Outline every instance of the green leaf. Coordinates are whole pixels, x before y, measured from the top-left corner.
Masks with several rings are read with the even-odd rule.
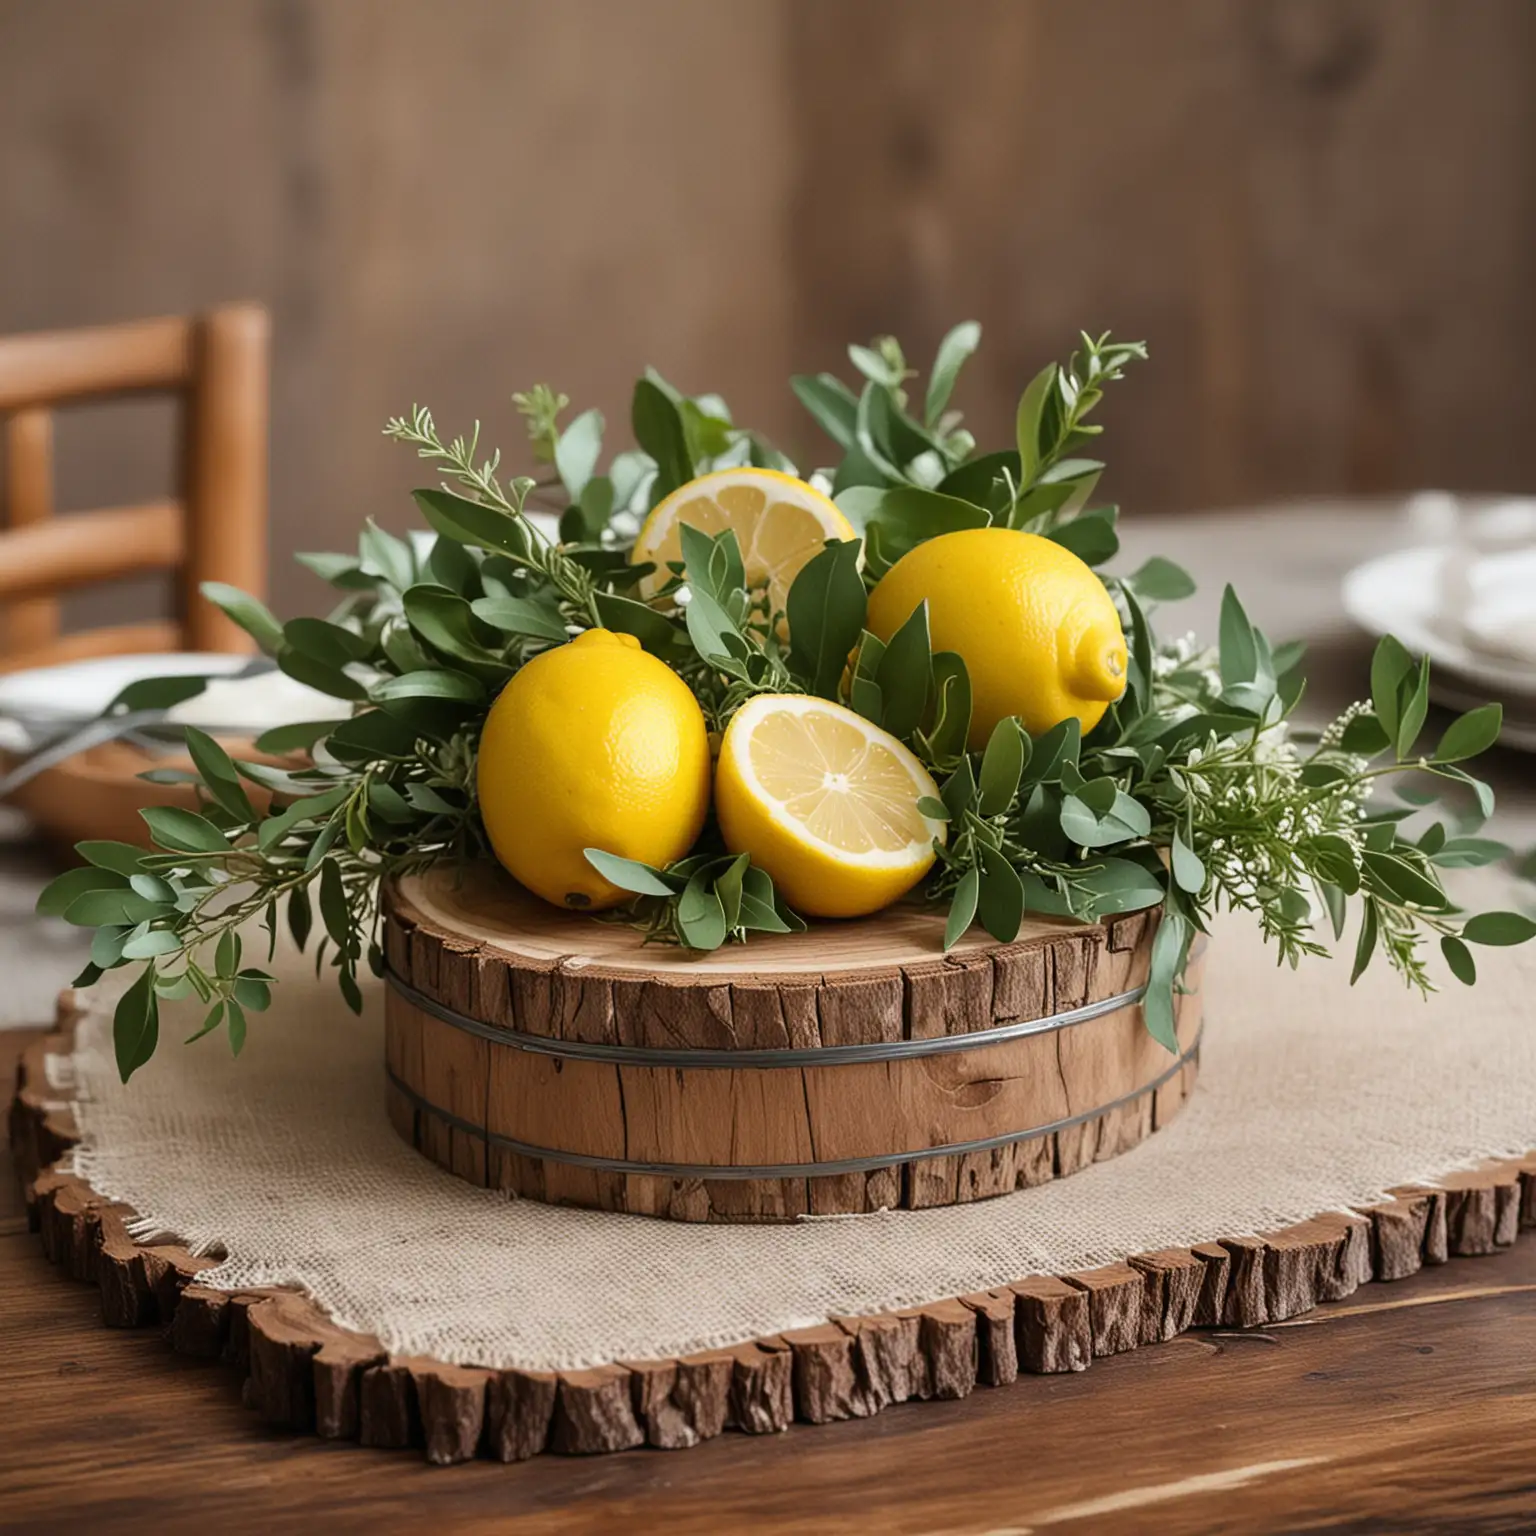
[[[72,869],[56,877],[40,891],[34,908],[40,916],[63,916],[78,898],[90,892],[101,890],[126,891],[128,887],[127,875],[113,869],[92,867]]]
[[[1161,904],[1167,895],[1164,885],[1154,872],[1132,859],[1101,855],[1093,864],[1084,866],[1075,876],[1075,883],[1088,897],[1088,915],[1095,919],[1114,914],[1142,909]]]
[[[506,677],[510,669],[503,658],[487,648],[477,633],[471,604],[456,593],[437,585],[420,583],[407,590],[402,599],[403,610],[412,629],[438,651],[449,658],[467,663],[469,671],[487,680]],[[560,638],[565,639],[563,624],[560,628]]]
[[[689,452],[682,418],[678,408],[658,384],[649,378],[642,378],[636,383],[632,399],[631,419],[634,436],[638,444],[655,462],[657,467],[649,498],[652,507],[694,477],[694,468]]]
[[[1508,845],[1496,840],[1472,836],[1449,837],[1432,856],[1432,863],[1443,868],[1461,868],[1482,867],[1509,857],[1511,851]]]
[[[271,998],[270,979],[263,973],[248,970],[240,973],[233,985],[233,997],[241,1008],[256,1012],[263,1012],[269,1007]]]
[[[1254,630],[1233,588],[1229,585],[1224,589],[1219,625],[1220,673],[1225,688],[1252,683],[1258,675],[1258,648]]]
[[[327,582],[344,590],[374,590],[377,585],[376,579],[361,571],[358,556],[329,552],[297,552],[293,559]]]
[[[1177,886],[1192,896],[1198,896],[1204,887],[1206,876],[1206,871],[1203,863],[1196,852],[1186,843],[1180,830],[1175,828],[1171,850],[1171,869]]]
[[[90,962],[103,972],[114,968],[124,961],[124,946],[139,933],[139,929],[118,925],[105,925],[97,928],[92,937],[90,947]]]
[[[925,398],[925,421],[930,428],[935,427],[948,405],[959,373],[965,362],[978,348],[982,329],[976,321],[963,321],[948,332],[940,343],[930,375]]]
[[[364,570],[371,568],[398,591],[404,592],[416,579],[414,556],[409,546],[401,540],[379,528],[372,518],[367,518],[359,537],[359,548]]]
[[[1064,767],[1077,764],[1081,743],[1081,722],[1074,716],[1069,716],[1037,738],[1026,771],[1027,782],[1049,783],[1058,781]]]
[[[144,848],[121,842],[88,840],[75,844],[75,851],[92,865],[100,869],[112,871],[125,877],[138,873],[147,854]]]
[[[184,733],[187,749],[208,793],[224,809],[242,823],[255,822],[258,818],[241,784],[233,763],[225,749],[209,735],[193,726],[185,726]]]
[[[479,680],[464,673],[429,669],[381,680],[370,689],[368,695],[376,702],[406,699],[435,699],[475,704],[484,700],[485,688]]]
[[[1292,640],[1274,648],[1272,659],[1277,678],[1285,676],[1297,668],[1305,656],[1307,648],[1304,642]]]
[[[136,711],[163,711],[203,693],[212,677],[205,675],[180,675],[167,677],[139,679],[125,686],[102,712],[104,717],[113,717]]]
[[[235,929],[225,929],[218,939],[215,951],[215,974],[221,979],[232,978],[239,969],[244,945]]]
[[[399,761],[415,761],[417,757],[417,734],[409,725],[382,709],[370,709],[337,726],[330,735],[327,746],[331,753],[342,761],[367,763],[381,757],[392,758]]]
[[[369,696],[363,684],[338,668],[321,662],[310,656],[285,645],[277,654],[278,666],[285,674],[306,685],[330,696],[351,701],[359,701]]]
[[[699,656],[718,665],[724,663],[723,670],[732,671],[739,670],[742,658],[751,648],[725,609],[705,590],[691,591],[690,599],[684,611],[689,638]]]
[[[350,949],[351,933],[350,914],[340,867],[335,858],[326,858],[320,865],[319,900],[320,913],[327,933],[340,952],[346,953]]]
[[[160,904],[174,905],[177,899],[177,891],[168,881],[152,874],[140,872],[130,876],[130,887],[138,895],[148,901]]]
[[[899,738],[906,738],[921,724],[927,705],[932,674],[927,604],[925,599],[891,637],[880,660],[876,678],[883,701],[884,728]]]
[[[519,561],[527,561],[537,536],[525,520],[500,509],[442,490],[416,490],[411,495],[428,523],[439,534],[474,547],[502,552]]]
[[[555,446],[555,466],[571,502],[579,503],[594,473],[601,453],[604,419],[598,410],[592,409],[579,415],[560,433]]]
[[[1176,602],[1192,596],[1197,589],[1193,578],[1181,567],[1162,556],[1153,556],[1126,580],[1145,601],[1152,602]]]
[[[1021,487],[1027,487],[1035,481],[1049,445],[1042,445],[1042,424],[1046,405],[1057,382],[1058,364],[1050,363],[1033,378],[1021,396],[1016,411],[1016,444],[1020,462]]]
[[[1123,791],[1115,787],[1109,807],[1099,814],[1081,792],[1068,795],[1063,802],[1060,820],[1062,832],[1079,847],[1096,848],[1147,837],[1151,829],[1150,816],[1145,807]]]
[[[337,624],[319,618],[301,617],[288,621],[283,628],[284,641],[289,647],[324,665],[338,670],[371,654],[373,648],[370,642],[362,636]]]
[[[979,777],[979,813],[985,817],[1001,815],[1012,803],[1018,789],[1025,762],[1025,741],[1020,724],[1015,717],[1008,716],[999,720],[992,731],[983,754]]]
[[[256,738],[254,745],[261,752],[277,755],[308,751],[318,741],[346,722],[346,717],[328,720],[301,722],[279,726],[266,731]]]
[[[1143,1002],[1144,1025],[1153,1038],[1171,1052],[1177,1052],[1179,1047],[1174,1004],[1174,988],[1183,970],[1192,934],[1191,924],[1184,916],[1165,906],[1153,942],[1147,987]]]
[[[713,536],[686,522],[679,526],[685,576],[690,589],[706,591],[725,607],[731,608],[746,585],[743,561],[739,543],[734,530],[726,529]]]
[[[1436,882],[1405,859],[1395,854],[1373,851],[1368,846],[1362,854],[1362,867],[1377,888],[1405,902],[1436,910],[1445,908],[1447,898]]]
[[[951,819],[948,807],[940,800],[925,795],[918,798],[916,806],[920,814],[932,820],[946,822]]]
[[[217,582],[205,582],[199,587],[203,597],[217,606],[242,629],[252,636],[263,651],[274,656],[282,644],[283,636],[282,627],[264,604],[255,598],[228,584]]]
[[[156,844],[170,850],[200,853],[228,853],[230,845],[226,835],[202,816],[192,811],[176,807],[148,807],[139,813],[148,826]]]
[[[1454,779],[1465,784],[1473,790],[1479,809],[1484,820],[1492,816],[1495,806],[1495,795],[1491,786],[1455,765],[1447,765],[1438,770],[1441,776]]]
[[[181,950],[182,944],[180,938],[172,931],[165,929],[152,929],[136,937],[131,937],[121,945],[121,958],[132,961],[145,960]],[[93,960],[96,951],[93,944]]]
[[[742,853],[729,864],[723,873],[719,874],[714,881],[714,890],[721,904],[728,933],[737,930],[743,894],[743,883],[745,871],[750,863],[750,855]]]
[[[1461,937],[1467,942],[1488,946],[1509,946],[1523,944],[1536,935],[1536,921],[1520,913],[1504,911],[1476,914],[1463,925]]]
[[[307,945],[313,923],[313,913],[307,886],[296,886],[289,893],[286,914],[289,933],[297,949],[303,951]]]
[[[985,929],[997,942],[1010,943],[1017,937],[1024,913],[1025,895],[1020,878],[1002,852],[983,842],[980,847],[982,863],[977,908]]]
[[[827,434],[846,452],[854,446],[857,409],[857,398],[842,381],[830,374],[824,373],[814,376],[796,375],[789,381],[795,395]]]
[[[980,872],[974,867],[964,872],[953,893],[946,923],[943,947],[946,953],[955,946],[969,928],[975,917],[979,901],[980,883]]]
[[[1346,726],[1340,739],[1340,746],[1346,752],[1370,758],[1385,750],[1392,742],[1384,726],[1373,712],[1355,716]]]
[[[566,626],[557,608],[552,604],[537,600],[512,596],[496,596],[477,599],[468,606],[475,617],[499,630],[562,643],[568,638]]]
[[[1494,703],[1473,710],[1460,716],[1448,726],[1435,749],[1434,760],[1440,763],[1450,763],[1462,761],[1478,756],[1496,743],[1502,729],[1502,705]]]
[[[707,871],[700,871],[691,877],[678,900],[677,921],[684,942],[693,949],[704,951],[716,949],[724,942],[727,935],[725,915],[720,899],[712,887]]]
[[[882,555],[892,563],[921,543],[947,533],[988,526],[992,520],[988,511],[967,501],[931,489],[902,485],[885,488],[858,486],[840,493],[836,499],[839,508],[860,533],[874,525],[880,530]]]
[[[1016,485],[1020,478],[1020,466],[1017,453],[1011,450],[974,456],[954,470],[940,482],[937,488],[940,493],[985,508],[997,519],[1008,510],[1011,498],[1007,483],[1010,476]],[[1056,506],[1065,500],[1067,493],[1064,489]]]
[[[682,643],[682,633],[674,623],[647,604],[625,596],[601,591],[594,595],[598,612],[605,626],[614,632],[631,634],[639,639],[644,649],[662,658],[675,654]]]
[[[1397,732],[1396,744],[1397,754],[1400,760],[1408,758],[1427,717],[1428,704],[1429,661],[1427,656],[1421,660],[1415,684],[1403,704]]]
[[[974,807],[976,799],[976,782],[969,755],[961,758],[959,765],[946,781],[941,790],[942,799],[950,813],[950,819],[959,822]]]
[[[847,355],[858,371],[873,383],[889,388],[899,387],[902,381],[901,372],[890,364],[879,352],[859,344],[850,344],[847,348]]]
[[[1350,980],[1353,986],[1368,967],[1376,946],[1378,934],[1378,920],[1376,903],[1368,898],[1363,905],[1361,923]]]
[[[1049,529],[1047,537],[1074,554],[1091,567],[1103,564],[1118,552],[1119,542],[1115,524],[1117,509],[1112,507],[1094,509]]]
[[[479,561],[458,541],[439,535],[434,539],[425,564],[425,574],[431,582],[448,588],[461,596],[478,595],[481,589]]]
[[[1476,964],[1473,956],[1465,943],[1455,935],[1445,934],[1440,941],[1442,952],[1450,969],[1455,977],[1465,985],[1472,986],[1476,981]]]
[[[153,1056],[158,1041],[158,1002],[155,992],[156,969],[150,963],[119,999],[114,1014],[113,1034],[116,1062],[121,1079],[124,1083]]]
[[[374,780],[368,787],[368,805],[370,811],[376,813],[385,821],[397,826],[412,825],[418,817],[398,789],[388,782]]]
[[[662,872],[644,863],[615,855],[596,848],[584,848],[584,856],[597,872],[615,886],[640,895],[669,897],[675,894],[675,887]]]
[[[863,630],[867,598],[859,570],[860,542],[833,541],[806,563],[794,580],[785,603],[791,642],[790,662],[798,677],[815,695],[836,700],[847,661]]]
[[[931,660],[933,685],[933,725],[927,736],[932,757],[941,762],[954,758],[966,749],[973,711],[971,682],[962,657],[956,652],[941,651],[933,653]],[[1028,743],[1026,738],[1023,742],[1027,761]],[[878,724],[882,722],[877,716],[870,716]]]
[[[1412,659],[1396,637],[1385,635],[1379,642],[1374,652],[1371,668],[1371,692],[1374,711],[1390,741],[1398,740],[1401,721],[1400,693],[1403,684],[1413,671]]]
[[[743,871],[741,901],[738,922],[741,927],[759,931],[781,933],[804,930],[805,924],[791,913],[787,921],[777,902],[773,883],[767,872],[749,863]]]

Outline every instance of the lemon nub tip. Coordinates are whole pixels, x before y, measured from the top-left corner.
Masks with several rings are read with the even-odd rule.
[[[1085,637],[1078,651],[1076,671],[1077,690],[1082,697],[1108,703],[1122,698],[1127,682],[1127,655],[1124,643],[1116,639],[1106,644],[1102,636],[1091,634]]]

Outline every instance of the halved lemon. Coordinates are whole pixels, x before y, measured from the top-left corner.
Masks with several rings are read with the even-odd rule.
[[[722,739],[715,784],[715,808],[724,840],[732,853],[749,852],[794,909],[811,916],[846,917],[871,913],[897,900],[922,878],[934,862],[934,839],[944,840],[945,824],[922,815],[916,803],[921,796],[938,797],[937,785],[916,757],[896,738],[849,709],[823,699],[796,695],[759,695],[735,714]]]
[[[745,466],[711,472],[681,486],[655,506],[640,531],[630,555],[632,563],[655,562],[656,570],[641,580],[640,593],[648,599],[669,579],[668,562],[682,561],[681,526],[686,523],[711,536],[729,528],[736,532],[748,586],[767,586],[774,613],[784,612],[789,587],[804,565],[830,540],[851,540],[857,536],[851,524],[829,498],[802,480],[778,471]]]

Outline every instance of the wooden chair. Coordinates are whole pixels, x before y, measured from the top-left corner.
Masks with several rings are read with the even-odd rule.
[[[268,316],[258,305],[236,305],[192,317],[172,317],[103,327],[0,338],[0,418],[4,427],[4,478],[0,485],[0,672],[108,654],[178,650],[244,652],[253,648],[248,636],[198,593],[201,582],[217,579],[262,596],[266,572],[266,490],[268,410]],[[144,392],[173,394],[181,400],[182,474],[177,499],[54,516],[52,481],[52,411],[55,406]],[[177,570],[175,619],[92,630],[62,636],[58,592],[165,567]]]

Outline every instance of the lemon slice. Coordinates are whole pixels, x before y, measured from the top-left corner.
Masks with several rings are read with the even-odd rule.
[[[929,870],[935,858],[933,842],[945,838],[945,824],[922,815],[916,803],[921,796],[938,797],[937,785],[916,757],[896,738],[840,704],[806,696],[759,695],[735,714],[722,740],[715,786],[716,813],[728,849],[750,854],[794,908],[811,916],[846,917],[874,912],[901,897]]]
[[[640,594],[648,599],[671,578],[666,565],[682,560],[681,527],[685,523],[711,536],[729,528],[734,531],[741,549],[748,586],[767,586],[774,612],[783,613],[790,585],[803,567],[829,540],[851,540],[857,536],[853,527],[829,498],[797,478],[775,470],[741,467],[708,473],[678,488],[655,507],[640,530],[631,553],[631,563],[655,562],[657,569],[641,580]]]

